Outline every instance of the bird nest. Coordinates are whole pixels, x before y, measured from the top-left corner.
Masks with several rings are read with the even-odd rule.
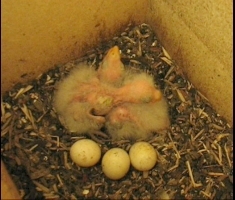
[[[1,155],[23,199],[233,199],[233,158],[232,129],[223,117],[216,113],[206,97],[201,94],[185,76],[168,54],[148,24],[134,25],[130,24],[122,33],[104,44],[88,52],[82,57],[64,65],[56,66],[27,84],[18,84],[3,96],[1,104],[2,117],[1,134]],[[121,49],[121,60],[127,67],[135,71],[143,71],[153,76],[156,83],[161,90],[168,103],[171,125],[167,132],[165,137],[156,133],[153,137],[147,140],[156,150],[158,157],[158,161],[154,168],[148,172],[147,176],[131,167],[127,175],[119,181],[110,180],[103,174],[100,162],[93,167],[87,168],[79,167],[70,160],[69,151],[72,144],[82,138],[90,137],[72,134],[62,126],[52,105],[53,96],[55,89],[55,84],[68,74],[77,65],[82,62],[98,67],[108,49],[115,45]],[[133,142],[128,140],[111,141],[106,138],[101,145],[102,156],[112,147],[120,147],[128,152]],[[98,138],[100,142],[104,138]]]

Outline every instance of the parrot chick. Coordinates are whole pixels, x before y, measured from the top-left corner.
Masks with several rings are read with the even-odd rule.
[[[164,98],[160,98],[162,99],[153,103],[147,103],[137,104],[125,103],[118,106],[114,108],[110,111],[106,117],[105,128],[106,126],[107,131],[111,136],[113,140],[128,139],[134,140],[141,139],[148,139],[155,132],[160,133],[169,127],[170,123],[168,111],[167,103]]]
[[[57,88],[57,91],[54,98],[54,103],[55,107],[58,112],[63,113],[63,111],[67,109],[68,105],[78,102],[82,103],[86,102],[90,104],[90,107],[94,109],[94,114],[99,115],[103,115],[107,113],[111,108],[113,103],[113,99],[112,95],[114,88],[104,83],[101,83],[97,76],[97,72],[95,69],[85,65],[80,65],[79,68],[72,70],[68,76],[61,82]]]
[[[128,108],[128,104],[123,104],[123,105],[116,107],[113,109],[111,111],[106,117],[106,121],[105,126],[107,132],[112,138],[112,140],[130,139],[132,140],[142,138],[144,135],[144,138],[149,136],[150,133],[143,129],[143,127],[139,126],[139,121],[137,117],[132,114]]]
[[[119,86],[121,83],[125,72],[123,63],[121,62],[121,58],[118,46],[113,46],[115,47],[110,48],[104,58],[99,68],[98,69],[98,78],[102,81],[113,85],[114,86]]]
[[[97,71],[91,67],[81,64],[76,69],[72,70],[68,76],[58,84],[57,89],[55,93],[54,100],[54,106],[62,121],[62,124],[71,132],[75,132],[79,134],[83,134],[87,133],[93,136],[92,134],[96,134],[105,137],[106,135],[101,133],[100,129],[102,128],[105,122],[105,117],[99,115],[104,115],[111,109],[113,100],[111,96],[107,95],[105,92],[111,90],[112,87],[101,84],[99,79],[97,77]]]
[[[91,85],[97,86],[98,81],[97,76],[96,78],[97,73],[94,68],[90,68],[84,64],[80,64],[74,69],[70,72],[70,74],[57,84],[55,93],[54,98],[54,106],[56,110],[58,113],[63,115],[64,111],[67,109],[69,104],[75,100],[81,102],[86,102],[87,96],[87,95],[95,89],[94,87],[91,87]]]
[[[91,106],[93,109],[93,114],[96,115],[104,115],[108,113],[114,105],[114,100],[111,95],[104,94],[100,93],[98,94],[94,92],[94,93],[89,94],[87,98],[87,101],[90,102]]]
[[[81,134],[93,132],[101,129],[103,126],[105,122],[105,117],[101,116],[97,116],[93,114],[93,108],[91,108],[90,103],[85,103],[75,102],[71,104],[68,107],[61,116],[63,117],[63,122],[65,127],[69,129],[71,132],[75,132]]]
[[[103,144],[103,141],[102,141],[96,137],[95,136],[95,135],[100,136],[104,138],[108,138],[106,134],[99,130],[104,126],[105,121],[105,117],[101,116],[97,116],[93,114],[93,108],[88,104],[90,103],[84,103],[76,102],[74,103],[69,105],[67,109],[64,112],[62,116],[62,120],[61,121],[65,128],[66,127],[71,133],[84,134],[88,134],[91,138],[99,143]]]
[[[132,103],[148,103],[158,101],[162,98],[162,94],[161,94],[160,90],[156,89],[154,85],[154,82],[153,77],[150,76],[145,73],[140,73],[138,74],[126,75],[124,82],[122,87],[117,89],[114,94],[115,104],[127,102]]]

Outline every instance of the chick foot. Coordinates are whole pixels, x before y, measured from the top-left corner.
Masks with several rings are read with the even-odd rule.
[[[107,138],[109,138],[108,135],[107,136],[104,132],[100,131],[92,131],[89,133],[88,134],[91,138],[93,140],[100,144],[103,144],[108,141],[112,141]],[[97,136],[104,138],[106,139],[99,139]]]

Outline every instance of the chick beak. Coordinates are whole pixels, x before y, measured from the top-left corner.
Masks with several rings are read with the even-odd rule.
[[[118,60],[120,60],[120,54],[119,47],[117,46],[115,46],[110,49],[109,50],[106,56],[106,58],[112,58],[113,59],[114,58]]]

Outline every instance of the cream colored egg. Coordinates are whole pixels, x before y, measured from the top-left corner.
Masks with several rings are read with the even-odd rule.
[[[153,146],[150,144],[146,142],[136,142],[130,149],[129,154],[131,163],[134,168],[140,171],[145,171],[149,170],[153,168],[157,161],[157,155],[155,150]]]
[[[102,170],[107,177],[113,180],[117,180],[122,178],[126,175],[129,170],[130,166],[130,159],[128,153],[124,150],[120,148],[112,148],[105,153],[102,160]]]
[[[98,163],[99,159],[100,161],[101,153],[101,149],[99,145],[95,142],[93,140],[87,139],[81,139],[73,144],[70,149],[70,156],[73,161],[73,162],[82,167],[89,167],[93,166]]]

